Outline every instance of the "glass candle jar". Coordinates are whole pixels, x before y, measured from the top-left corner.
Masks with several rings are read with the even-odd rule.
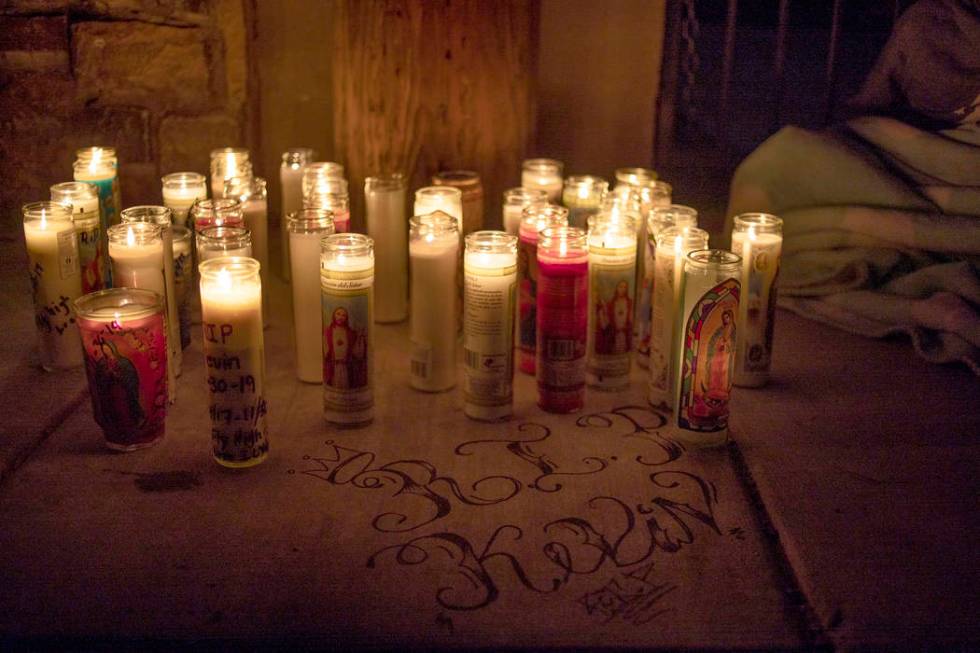
[[[462,236],[483,229],[484,223],[483,189],[480,177],[476,172],[463,170],[441,171],[432,177],[432,185],[437,186],[447,186],[459,189],[461,193]]]
[[[410,218],[409,239],[409,251],[411,287],[410,337],[411,343],[410,383],[413,388],[429,392],[442,392],[450,389],[456,385],[456,338],[457,266],[459,242],[458,222],[455,217],[441,211]]]
[[[465,238],[464,271],[464,387],[464,414],[473,419],[494,421],[508,418],[513,413],[513,364],[514,304],[517,274],[517,237],[500,231],[477,231]]]
[[[267,425],[267,404],[265,396],[265,363],[260,266],[256,259],[241,257],[223,257],[205,261],[199,265],[203,336],[203,352],[205,356],[213,457],[221,465],[235,468],[255,466],[266,458],[269,450],[269,437]]]
[[[525,209],[519,229],[518,260],[518,299],[516,333],[515,339],[518,346],[518,367],[523,372],[534,375],[536,370],[537,322],[537,292],[539,271],[537,259],[538,235],[544,228],[568,226],[568,212],[566,208],[551,204],[541,206],[531,206]]]
[[[162,296],[150,290],[129,288],[114,288],[85,295],[74,302],[95,421],[102,427],[106,445],[115,451],[130,451],[152,446],[164,437],[169,384],[167,358],[165,304]]]
[[[88,182],[94,184],[98,189],[103,216],[102,220],[103,234],[112,224],[118,224],[119,216],[122,207],[120,186],[118,176],[118,160],[115,148],[104,146],[94,146],[80,149],[76,151],[76,159],[73,166],[74,180]]]
[[[588,315],[588,265],[589,253],[586,233],[582,230],[570,227],[549,227],[539,233],[537,256],[539,275],[537,294],[537,357],[536,370],[539,407],[548,412],[566,413],[579,410],[584,406]]]
[[[267,327],[270,321],[268,313],[269,307],[268,297],[269,279],[269,246],[268,211],[266,181],[260,177],[246,176],[227,179],[225,185],[225,196],[239,201],[241,205],[244,225],[251,232],[252,246],[252,257],[259,261],[263,291],[266,295],[263,300],[264,319]]]
[[[322,344],[323,340],[321,310],[310,310],[319,306],[321,299],[321,239],[334,233],[334,222],[331,212],[323,209],[303,209],[289,214],[286,219],[290,253],[294,323],[296,366],[297,377],[303,382],[320,384],[323,380]]]
[[[669,408],[674,379],[671,364],[671,353],[677,340],[676,317],[680,309],[681,295],[680,291],[684,259],[690,251],[708,248],[708,232],[692,227],[669,227],[658,235],[655,255],[649,363],[649,377],[648,402],[655,407]]]
[[[28,259],[28,271],[31,284],[38,338],[38,352],[42,367],[48,371],[71,368],[81,364],[82,358],[77,343],[75,319],[70,302],[82,295],[78,248],[78,237],[73,223],[71,208],[55,202],[36,202],[22,206],[23,222]]]
[[[209,227],[198,233],[196,238],[197,254],[199,263],[215,258],[224,257],[251,257],[252,251],[251,233],[243,227]]]
[[[457,230],[461,237],[463,226],[463,215],[462,192],[457,188],[446,186],[432,186],[421,188],[415,192],[413,215],[419,216],[429,214],[436,211],[440,211],[453,217],[457,222]]]
[[[335,192],[338,182],[343,182],[343,191],[347,190],[344,167],[340,163],[322,161],[307,163],[303,168],[301,179],[301,186],[302,198],[306,198],[318,189],[324,192]]]
[[[250,152],[246,148],[226,147],[212,150],[210,154],[211,194],[213,199],[219,199],[224,197],[225,181],[233,177],[246,176],[251,173]]]
[[[600,211],[603,199],[608,189],[608,182],[600,177],[588,175],[570,176],[564,182],[562,202],[569,210],[569,226],[585,229],[587,225],[588,218]]]
[[[503,195],[503,210],[502,223],[505,232],[514,235],[518,235],[524,209],[530,206],[541,206],[547,204],[547,195],[545,191],[540,189],[529,189],[521,187],[506,190]]]
[[[626,216],[614,217],[600,215],[594,217],[589,233],[589,318],[586,379],[589,386],[604,390],[617,390],[628,386],[632,347],[635,291],[636,223]]]
[[[280,218],[282,255],[282,263],[281,272],[284,279],[288,282],[290,278],[290,269],[288,239],[286,228],[286,216],[293,212],[303,208],[302,178],[304,168],[315,159],[315,151],[310,148],[300,147],[287,149],[282,155],[282,162],[280,166],[281,206]]]
[[[244,227],[244,218],[241,203],[236,199],[218,199],[200,200],[193,205],[190,214],[194,230],[199,232],[206,228],[214,226]]]
[[[106,261],[101,224],[101,212],[97,186],[86,182],[65,182],[50,186],[50,197],[51,201],[70,207],[78,242],[82,290],[83,294],[103,289],[105,285],[105,271]]]
[[[173,230],[173,258],[175,289],[178,317],[179,337],[181,350],[185,349],[190,345],[191,339],[190,325],[191,321],[190,308],[191,286],[193,282],[192,264],[192,245],[191,240],[192,232],[185,226],[174,225]]]
[[[142,288],[154,291],[166,299],[166,286],[164,266],[164,247],[161,227],[153,223],[138,222],[115,225],[109,229],[109,255],[116,287]]]
[[[563,183],[563,163],[557,160],[544,158],[527,159],[522,163],[521,186],[525,188],[539,189],[545,191],[549,202],[557,204],[561,199]]]
[[[406,217],[406,181],[401,172],[367,177],[365,181],[365,199],[367,232],[375,242],[375,321],[383,323],[390,323],[404,321],[408,315],[408,227]]]
[[[333,216],[335,233],[350,233],[350,200],[345,181],[343,187],[337,186],[337,192],[329,192],[317,190],[305,197],[303,204],[304,208],[313,209],[320,209],[330,211]]]
[[[735,216],[732,237],[732,252],[742,257],[741,282],[742,293],[738,321],[738,344],[736,351],[734,383],[739,386],[754,387],[764,386],[768,379],[771,360],[777,292],[777,282],[782,244],[782,220],[774,215],[763,213],[746,213]]]
[[[652,180],[656,180],[658,176],[655,170],[642,167],[624,167],[616,169],[615,176],[617,187],[624,186],[636,186],[645,181]]]
[[[740,296],[741,258],[729,251],[704,249],[690,252],[685,259],[677,324],[678,336],[672,357],[675,381],[673,387],[673,436],[685,443],[706,446],[723,444],[727,440],[730,395],[732,386]]]
[[[346,233],[329,235],[321,239],[321,284],[322,294],[324,417],[328,423],[344,426],[355,426],[370,423],[374,415],[373,378],[373,303],[374,259],[372,239],[362,234]]]
[[[207,185],[205,175],[194,172],[175,172],[161,177],[163,204],[173,212],[173,224],[182,226],[186,225],[189,212],[194,203],[207,198]]]

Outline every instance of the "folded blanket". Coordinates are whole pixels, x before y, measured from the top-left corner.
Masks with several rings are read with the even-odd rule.
[[[769,211],[784,218],[783,266],[780,277],[780,304],[793,311],[869,337],[882,337],[899,331],[909,334],[917,351],[928,360],[939,362],[963,361],[980,376],[980,147],[974,129],[929,132],[890,118],[865,116],[848,122],[846,126],[818,133],[788,126],[766,141],[740,165],[733,180],[729,216],[748,211]]]

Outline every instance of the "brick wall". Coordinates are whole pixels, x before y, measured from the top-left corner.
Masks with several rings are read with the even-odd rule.
[[[76,148],[92,145],[114,145],[119,152],[123,205],[160,202],[160,175],[181,169],[207,173],[209,149],[229,145],[253,146],[256,117],[249,100],[250,72],[247,55],[251,0],[5,0],[0,6],[0,227],[8,228],[20,222],[19,207],[25,202],[47,199],[50,184],[72,179],[71,166]]]

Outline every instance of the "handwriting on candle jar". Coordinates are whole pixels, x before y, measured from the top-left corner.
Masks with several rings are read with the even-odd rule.
[[[220,325],[212,323],[204,323],[205,338],[210,342],[225,344],[233,333],[233,325],[225,323]]]

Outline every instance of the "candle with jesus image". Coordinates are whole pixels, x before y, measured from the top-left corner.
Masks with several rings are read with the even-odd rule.
[[[335,233],[321,239],[321,281],[322,297],[324,416],[328,423],[343,426],[356,426],[370,423],[374,416],[373,376],[372,372],[373,352],[373,306],[374,260],[373,240],[365,235],[353,233]]]

